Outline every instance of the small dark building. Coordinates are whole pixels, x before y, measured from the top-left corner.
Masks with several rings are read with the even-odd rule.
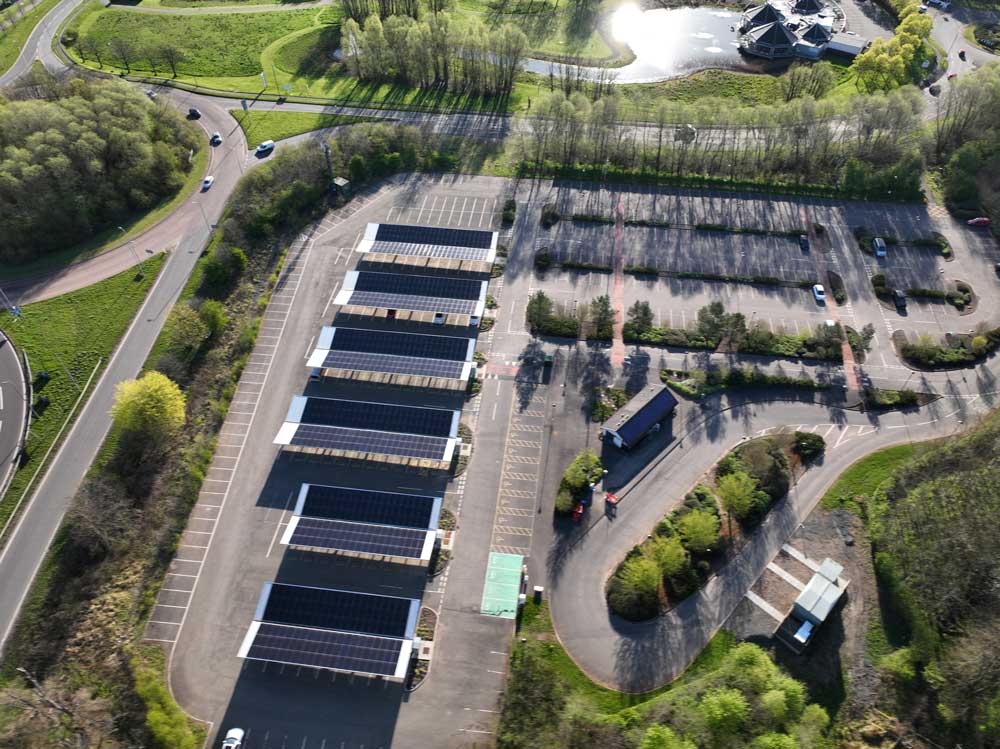
[[[773,23],[784,21],[782,14],[774,6],[769,3],[747,9],[743,16],[741,26],[741,30],[747,30]]]
[[[743,48],[747,53],[770,59],[775,59],[791,57],[795,54],[795,46],[798,40],[795,35],[780,23],[771,23],[764,26],[752,29],[743,39]]]
[[[602,429],[602,434],[611,438],[617,447],[628,449],[632,448],[651,432],[658,430],[660,423],[672,414],[678,402],[665,385],[650,385],[645,388],[608,419]]]

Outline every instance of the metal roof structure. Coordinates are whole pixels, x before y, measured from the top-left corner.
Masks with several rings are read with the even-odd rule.
[[[498,234],[490,231],[409,225],[369,223],[356,251],[363,253],[374,253],[397,256],[411,256],[492,263],[496,257]]]
[[[441,497],[418,495],[325,485],[302,484],[293,515],[281,539],[281,544],[304,550],[413,564],[429,562],[435,543],[442,501]]]
[[[364,271],[349,271],[346,275],[342,287],[333,302],[341,307],[349,307],[352,312],[370,310],[404,311],[418,313],[427,313],[434,316],[458,315],[470,318],[480,318],[485,310],[488,281],[484,280],[437,275],[421,275]]]
[[[413,599],[269,582],[264,585],[253,620],[238,651],[239,658],[264,661],[401,680],[405,678],[412,651],[421,601]]]
[[[476,342],[474,338],[408,333],[403,332],[326,326],[322,328],[315,347],[307,362],[308,367],[321,369],[322,376],[384,382],[395,384],[448,389],[463,389],[475,370],[474,354]]]
[[[654,428],[654,426],[672,413],[678,402],[665,385],[649,385],[633,397],[607,420],[602,429],[605,434],[611,436],[617,446],[629,448],[635,445]]]
[[[448,467],[461,441],[457,436],[461,412],[455,410],[338,399],[294,396],[284,422],[273,442],[289,450],[422,467],[444,469]]]
[[[832,559],[826,558],[794,602],[793,611],[797,618],[818,625],[825,621],[846,590],[847,582],[839,578],[844,568]]]

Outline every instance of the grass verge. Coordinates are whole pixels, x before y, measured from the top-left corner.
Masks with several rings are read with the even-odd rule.
[[[60,0],[43,0],[33,8],[18,19],[12,29],[6,29],[0,39],[0,74],[4,73],[15,63],[32,32],[43,17],[58,4]]]
[[[908,443],[879,450],[857,461],[844,471],[822,499],[821,506],[825,509],[845,508],[861,516],[863,511],[857,499],[871,496],[902,466],[929,448],[929,443]]]
[[[40,276],[62,269],[66,266],[93,258],[137,237],[174,212],[199,186],[206,170],[209,150],[200,146],[194,155],[192,166],[183,186],[173,197],[162,202],[151,210],[122,223],[124,235],[116,228],[105,230],[86,241],[60,252],[51,253],[32,262],[0,268],[0,280],[10,280]],[[142,257],[146,249],[161,250],[165,248],[153,248],[135,247]]]
[[[705,672],[715,669],[737,641],[729,632],[721,631],[709,643],[679,679],[652,691],[633,694],[621,692],[595,683],[580,669],[556,639],[547,603],[536,604],[530,599],[522,609],[521,629],[512,656],[516,657],[518,650],[527,648],[536,650],[554,669],[571,694],[570,701],[580,700],[590,711],[607,715],[638,705],[685,683]],[[527,642],[520,642],[520,638],[525,638]],[[507,688],[516,688],[515,684]]]
[[[35,397],[45,396],[50,401],[46,407],[38,406],[26,445],[28,458],[15,473],[9,489],[0,502],[0,526],[7,521],[58,434],[80,395],[80,391],[93,373],[92,387],[118,344],[156,278],[165,258],[164,253],[145,260],[146,274],[138,281],[135,270],[131,269],[81,290],[23,307],[21,317],[15,322],[7,311],[0,312],[0,325],[14,342],[19,351],[27,352],[34,375],[43,370],[50,373],[50,381],[35,388]]]
[[[337,126],[355,124],[372,120],[373,118],[358,117],[347,115],[284,111],[255,111],[229,110],[240,126],[248,142],[251,146],[265,140],[277,141],[315,130]]]

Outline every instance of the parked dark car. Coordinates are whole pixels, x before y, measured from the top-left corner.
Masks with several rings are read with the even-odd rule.
[[[804,235],[800,235],[799,240],[800,249],[804,252],[809,252],[810,246],[808,236]]]
[[[188,118],[193,119],[200,119],[201,113],[199,109],[191,107],[193,108],[189,108]]]
[[[897,308],[905,308],[907,303],[906,296],[902,289],[895,289],[893,292],[893,300]]]

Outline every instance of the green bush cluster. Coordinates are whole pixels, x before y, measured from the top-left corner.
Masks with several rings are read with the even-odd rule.
[[[137,667],[133,674],[136,693],[141,699],[146,711],[145,723],[157,749],[196,749],[199,743],[193,733],[186,717],[169,693],[162,675],[147,667]]]
[[[805,463],[813,462],[823,455],[826,446],[825,439],[820,435],[806,432],[796,431],[794,434],[794,439],[793,450],[800,458]]]
[[[571,217],[573,221],[580,222],[607,224],[614,224],[616,220],[612,217],[603,215],[588,213],[573,213]]]
[[[505,201],[502,212],[502,220],[504,224],[513,224],[516,216],[516,203],[515,199],[511,198]]]
[[[651,538],[632,549],[609,580],[606,592],[607,603],[613,613],[631,621],[650,619],[660,611],[660,587],[674,601],[682,600],[703,585],[711,573],[711,559],[718,548],[721,523],[719,511],[713,494],[707,486],[700,484],[685,496],[683,503],[658,523]]]
[[[778,441],[773,438],[760,438],[744,443],[728,454],[716,465],[715,473],[720,499],[727,512],[747,527],[753,527],[761,521],[775,501],[779,500],[787,494],[791,478],[787,457]]]
[[[756,235],[761,236],[798,237],[807,232],[804,228],[794,228],[786,230],[777,230],[754,227],[739,227],[715,223],[696,223],[695,230],[712,231]]]
[[[546,229],[550,228],[560,221],[562,217],[555,204],[550,203],[543,206],[541,214],[541,225]]]
[[[871,407],[880,408],[907,408],[919,405],[919,394],[911,389],[895,390],[870,387],[864,390],[866,404]]]
[[[591,415],[592,421],[600,423],[605,421],[619,409],[623,407],[630,398],[624,389],[612,387],[605,387],[596,389],[594,400],[592,404]]]
[[[562,514],[569,513],[576,502],[583,498],[591,491],[590,484],[598,482],[603,477],[603,465],[598,457],[593,451],[588,449],[576,456],[564,473],[559,486],[555,502],[555,512]]]
[[[754,366],[747,364],[740,367],[710,367],[704,370],[680,370],[662,369],[660,375],[662,381],[687,397],[698,398],[729,388],[776,387],[789,387],[809,389],[821,389],[829,387],[808,377],[796,377],[788,375],[772,375]]]
[[[899,350],[905,360],[917,366],[927,368],[947,368],[972,364],[993,353],[1000,345],[1000,328],[994,328],[973,334],[951,336],[939,343],[927,334],[920,335],[916,341],[903,343]]]
[[[526,310],[526,322],[532,334],[574,338],[578,338],[580,331],[580,320],[575,317],[562,314],[557,311],[551,300],[543,291],[539,290],[529,298]]]

